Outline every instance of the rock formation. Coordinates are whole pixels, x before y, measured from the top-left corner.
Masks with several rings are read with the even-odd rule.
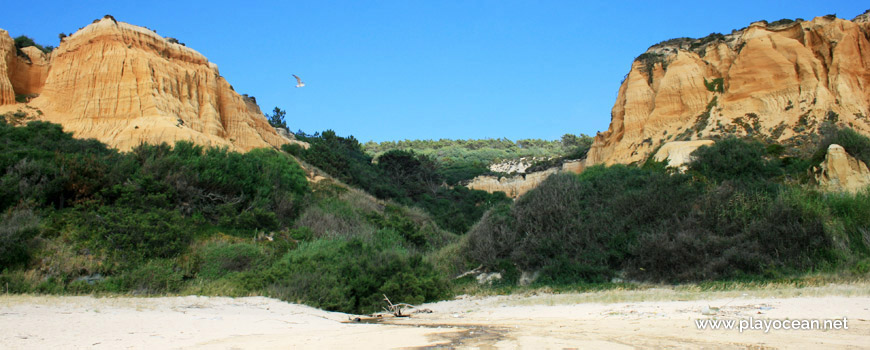
[[[870,171],[864,162],[855,158],[848,154],[842,146],[835,144],[831,144],[828,148],[825,159],[814,171],[815,177],[821,188],[828,191],[837,192],[843,191],[854,193],[867,189],[870,184]]]
[[[17,58],[13,39],[9,35],[7,31],[0,29],[0,105],[15,104],[15,93],[9,78],[10,74],[10,67],[16,63],[14,63]]]
[[[504,192],[508,197],[517,198],[537,186],[551,175],[563,171],[578,173],[582,172],[584,168],[584,160],[567,160],[559,167],[554,167],[546,170],[511,176],[499,177],[488,175],[482,175],[476,177],[465,185],[471,189],[487,191],[491,193],[498,192]]]
[[[708,146],[714,144],[714,141],[710,140],[695,140],[691,141],[674,141],[666,143],[654,154],[654,159],[659,162],[667,160],[669,167],[674,167],[685,171],[686,164],[692,160],[691,153],[693,152],[702,146]]]
[[[545,157],[523,157],[516,159],[511,159],[492,164],[488,167],[491,172],[510,174],[522,174],[526,173],[526,169],[532,166],[535,162],[549,159]]]
[[[504,192],[508,197],[517,198],[523,194],[536,187],[549,176],[558,172],[558,168],[551,168],[546,170],[532,173],[512,176],[500,177],[485,175],[478,176],[471,180],[466,186],[470,189],[487,191],[491,193],[498,192]]]
[[[807,21],[758,22],[727,35],[714,34],[702,39],[681,38],[666,41],[653,46],[635,60],[629,73],[621,85],[612,113],[612,120],[608,130],[596,136],[587,161],[589,165],[642,162],[661,145],[668,142],[706,139],[720,135],[763,135],[787,144],[816,131],[824,121],[850,127],[862,133],[870,133],[870,24],[866,13],[852,21],[826,16]]]
[[[27,106],[41,111],[40,119],[61,124],[77,137],[97,139],[125,151],[142,143],[173,143],[177,140],[189,140],[202,145],[221,146],[244,151],[261,147],[276,147],[296,141],[292,136],[279,135],[269,124],[252,98],[239,95],[219,73],[217,66],[197,52],[146,28],[119,22],[107,15],[64,39],[48,57],[34,48],[23,48],[26,58],[18,55],[8,32],[0,30],[0,105],[15,103],[15,95],[38,94]]]

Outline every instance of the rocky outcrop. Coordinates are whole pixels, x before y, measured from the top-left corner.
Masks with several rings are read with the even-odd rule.
[[[532,189],[536,187],[549,176],[558,172],[560,168],[551,168],[543,171],[526,174],[512,176],[500,177],[485,175],[477,176],[465,186],[471,189],[487,191],[491,193],[498,192],[504,192],[508,197],[517,198]]]
[[[16,58],[16,52],[13,39],[9,35],[7,31],[0,29],[0,106],[15,103],[15,93],[11,82],[9,78],[10,74],[10,68]]]
[[[536,162],[548,159],[544,157],[522,157],[520,158],[507,160],[492,164],[489,166],[489,170],[496,173],[513,174],[521,174],[525,173],[527,168],[531,167]]]
[[[835,144],[831,144],[828,148],[825,159],[818,167],[814,169],[814,175],[821,188],[828,191],[837,192],[843,191],[853,193],[865,190],[870,186],[870,171],[864,162],[855,158],[848,154],[842,146]]]
[[[9,79],[16,94],[25,95],[37,95],[40,93],[48,75],[49,65],[49,60],[48,56],[36,47],[30,46],[21,49],[23,56],[18,56],[11,62],[9,72]]]
[[[517,198],[536,187],[547,178],[553,174],[564,171],[578,173],[583,172],[585,160],[567,160],[559,167],[555,167],[542,171],[510,176],[499,177],[487,175],[482,175],[476,177],[466,184],[467,188],[486,191],[491,193],[498,192],[504,192],[508,197]]]
[[[612,113],[612,120],[608,130],[597,135],[587,157],[589,165],[642,162],[659,146],[668,142],[707,139],[722,135],[762,135],[783,142],[812,133],[825,121],[847,126],[863,133],[870,132],[870,24],[864,14],[852,21],[826,16],[807,21],[778,21],[772,24],[758,22],[727,35],[713,35],[700,39],[683,38],[666,41],[651,47],[633,62],[631,70],[621,85]]]
[[[582,172],[585,168],[585,159],[579,160],[565,160],[561,166],[561,170],[570,172],[578,174]]]
[[[654,155],[654,159],[659,162],[664,161],[668,161],[668,166],[680,169],[685,170],[687,164],[692,161],[691,153],[693,152],[702,146],[708,146],[714,144],[714,141],[710,140],[695,140],[691,141],[674,141],[664,144]]]
[[[201,145],[220,146],[243,151],[261,147],[276,147],[295,141],[292,137],[279,135],[268,123],[253,99],[239,95],[219,73],[218,67],[196,51],[162,37],[149,29],[117,21],[107,16],[66,37],[49,57],[40,56],[31,50],[25,51],[29,57],[29,63],[19,57],[8,58],[10,50],[16,55],[7,32],[0,33],[0,55],[6,55],[6,67],[0,67],[0,104],[10,104],[8,89],[11,85],[14,94],[40,94],[27,105],[40,109],[41,119],[61,124],[77,137],[97,139],[124,151],[143,143],[173,143],[177,140],[189,140]]]

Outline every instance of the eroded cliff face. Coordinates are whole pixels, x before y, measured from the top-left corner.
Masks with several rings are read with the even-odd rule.
[[[15,94],[40,94],[27,105],[38,108],[43,114],[38,118],[63,125],[65,130],[73,132],[76,137],[97,139],[124,151],[143,143],[173,143],[178,140],[189,140],[201,145],[220,146],[243,151],[261,147],[277,147],[294,141],[291,136],[279,135],[268,123],[255,102],[239,95],[219,73],[217,66],[194,50],[168,40],[146,28],[120,22],[108,17],[94,22],[62,40],[61,44],[47,57],[28,50],[29,62],[16,55],[14,46],[7,32],[0,32],[0,59],[5,57],[6,66],[0,66],[0,104],[14,103]]]
[[[7,31],[0,29],[0,106],[15,103],[15,93],[9,78],[10,72],[10,67],[13,61],[16,57],[16,52],[13,39],[9,35]]]
[[[827,16],[806,21],[769,25],[762,21],[728,35],[714,35],[700,39],[674,39],[653,46],[633,63],[631,70],[622,84],[612,111],[612,120],[608,130],[597,135],[587,158],[588,165],[642,162],[666,142],[706,139],[719,135],[734,134],[760,134],[785,143],[815,132],[825,120],[850,127],[862,133],[870,133],[870,25],[866,14],[851,21]]]

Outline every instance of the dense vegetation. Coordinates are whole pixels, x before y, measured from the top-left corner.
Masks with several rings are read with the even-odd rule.
[[[274,150],[258,149],[242,154],[218,148],[205,148],[186,142],[169,145],[143,145],[123,154],[97,141],[74,139],[57,125],[38,121],[15,127],[0,116],[0,284],[8,292],[67,293],[113,292],[118,293],[187,293],[232,295],[265,294],[335,310],[358,312],[379,310],[382,292],[397,300],[420,302],[443,296],[447,287],[442,273],[422,258],[455,237],[439,228],[425,213],[393,203],[385,203],[325,180],[311,188],[302,169],[291,156]]]
[[[383,153],[373,163],[373,157],[365,152],[362,146],[353,136],[343,137],[336,135],[334,131],[328,130],[314,135],[297,134],[297,138],[310,144],[308,150],[296,145],[284,145],[285,151],[299,157],[306,162],[317,167],[340,181],[362,189],[378,198],[392,200],[405,205],[420,207],[430,213],[439,226],[458,234],[466,232],[483,214],[493,204],[507,202],[507,197],[502,193],[491,194],[482,191],[470,190],[462,186],[446,186],[449,176],[456,173],[457,169],[436,161],[426,155],[412,151],[394,149]]]
[[[438,140],[418,140],[388,141],[379,143],[367,142],[362,146],[365,152],[378,158],[386,152],[398,150],[410,151],[427,156],[438,163],[438,170],[448,184],[453,185],[465,180],[469,180],[478,175],[490,174],[489,165],[500,161],[528,157],[534,157],[540,159],[535,169],[540,170],[548,166],[556,166],[566,159],[579,159],[583,158],[591,145],[592,138],[586,135],[564,134],[561,139],[552,141],[536,139],[522,139],[515,142],[507,139],[457,140],[442,139]]]
[[[614,279],[666,282],[778,277],[800,273],[848,268],[864,274],[870,261],[870,194],[823,194],[812,188],[796,184],[793,175],[795,164],[803,164],[804,174],[810,162],[783,162],[758,141],[731,138],[697,150],[687,173],[676,173],[661,164],[649,163],[643,168],[625,166],[591,167],[579,175],[563,174],[554,175],[511,205],[503,205],[488,212],[470,232],[464,251],[469,260],[503,272],[513,284],[521,271],[539,271],[542,284],[566,284],[590,282],[608,282]],[[870,150],[870,140],[851,131],[839,130],[828,136],[828,140],[851,141],[850,152],[859,155]]]
[[[0,286],[10,293],[97,293],[241,295],[266,295],[336,311],[367,312],[381,309],[383,293],[395,301],[418,303],[447,297],[456,283],[449,278],[478,265],[503,274],[502,284],[515,284],[523,272],[538,272],[537,285],[571,285],[617,281],[677,282],[788,277],[816,271],[866,275],[870,269],[870,194],[821,193],[806,181],[808,169],[820,162],[828,145],[835,142],[863,161],[870,159],[870,140],[849,129],[823,128],[817,153],[785,157],[783,147],[750,139],[727,138],[697,151],[684,174],[652,161],[640,166],[591,167],[581,174],[557,174],[513,203],[504,196],[447,185],[443,162],[410,150],[386,150],[375,160],[354,137],[340,137],[331,131],[298,137],[310,144],[308,150],[291,144],[280,151],[259,148],[244,154],[185,143],[140,146],[128,152],[118,152],[97,141],[74,139],[59,126],[41,121],[16,126],[0,115]],[[582,157],[588,149],[588,139],[564,137],[561,144]],[[331,176],[311,184],[296,158]]]

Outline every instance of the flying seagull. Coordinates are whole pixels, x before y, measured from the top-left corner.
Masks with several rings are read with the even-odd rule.
[[[296,87],[298,88],[306,86],[305,85],[305,83],[301,81],[301,79],[297,76],[295,74],[291,75],[296,79],[297,83]]]

